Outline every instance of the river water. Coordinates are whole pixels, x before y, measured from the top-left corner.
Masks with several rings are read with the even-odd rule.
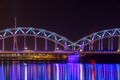
[[[0,63],[0,80],[120,80],[120,64],[115,64],[117,63],[111,64],[99,63],[95,63],[94,61],[90,63],[71,62],[43,62],[45,63],[37,62],[27,62],[11,61],[4,61]]]

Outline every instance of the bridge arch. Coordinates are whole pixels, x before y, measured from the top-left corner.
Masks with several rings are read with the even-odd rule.
[[[119,52],[120,48],[120,28],[115,28],[113,29],[108,29],[93,33],[89,35],[82,38],[75,43],[73,43],[77,45],[75,45],[77,48],[77,50],[86,51],[106,51],[113,50],[111,51],[116,50],[114,51],[118,50]]]
[[[44,29],[35,28],[31,27],[18,27],[16,28],[11,28],[5,29],[0,31],[0,36],[1,46],[1,50],[5,51],[3,50],[5,50],[5,45],[6,47],[5,43],[5,39],[10,38],[14,38],[10,41],[13,41],[13,46],[10,46],[14,48],[12,49],[15,50],[16,48],[16,42],[17,42],[15,38],[19,37],[20,36],[24,37],[24,41],[23,39],[24,45],[24,50],[26,47],[26,42],[27,44],[26,39],[26,37],[29,36],[33,38],[34,38],[34,50],[36,51],[38,50],[37,46],[38,46],[37,44],[38,38],[41,38],[45,40],[44,43],[45,41],[44,45],[45,43],[45,49],[43,50],[48,50],[48,41],[50,41],[54,43],[55,49],[55,51],[58,47],[58,45],[62,46],[64,49],[65,50],[70,50],[72,49],[68,46],[74,43],[65,37],[58,34],[54,32],[48,31]]]

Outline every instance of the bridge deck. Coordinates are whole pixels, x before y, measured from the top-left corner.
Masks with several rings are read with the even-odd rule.
[[[76,54],[72,51],[37,51],[26,50],[22,51],[0,51],[0,60],[66,60],[68,56],[68,55],[72,55]]]
[[[0,54],[4,54],[2,53],[7,54],[12,54],[16,53],[21,54],[29,54],[27,53],[34,54],[74,54],[74,52],[72,51],[36,51],[28,50],[24,50],[22,51],[0,51]]]

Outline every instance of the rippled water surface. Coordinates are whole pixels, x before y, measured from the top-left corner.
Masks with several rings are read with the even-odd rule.
[[[10,61],[5,61],[0,64],[0,80],[120,80],[120,64],[112,64],[90,63],[59,63],[50,63],[30,62],[20,62],[16,61],[8,62]]]

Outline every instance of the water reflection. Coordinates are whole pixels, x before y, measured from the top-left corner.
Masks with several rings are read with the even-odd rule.
[[[0,80],[119,80],[120,78],[120,64],[89,64],[73,63],[45,63],[47,64],[39,63],[21,63],[15,62],[9,63],[11,62],[3,63],[5,62],[1,63],[0,68]]]

